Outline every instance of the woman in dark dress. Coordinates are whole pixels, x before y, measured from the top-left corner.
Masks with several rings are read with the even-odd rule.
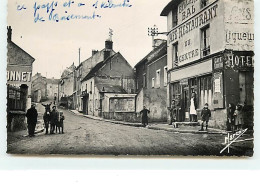
[[[227,113],[227,128],[228,132],[229,130],[233,132],[235,131],[235,127],[234,122],[235,117],[234,116],[235,108],[234,104],[230,103],[228,104]]]
[[[148,115],[150,112],[151,111],[145,108],[147,107],[143,106],[143,110],[139,112],[142,114],[142,123],[145,127],[146,126],[148,125]]]

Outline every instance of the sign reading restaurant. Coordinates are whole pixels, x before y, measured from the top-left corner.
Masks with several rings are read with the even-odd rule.
[[[217,12],[218,4],[213,3],[213,4],[201,12],[200,12],[195,16],[183,23],[178,26],[171,31],[168,36],[169,42],[171,43],[178,40],[179,39],[183,38],[182,37],[190,32],[195,29],[201,27],[205,25],[211,20],[217,16]]]

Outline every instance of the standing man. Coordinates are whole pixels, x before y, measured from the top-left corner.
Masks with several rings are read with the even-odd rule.
[[[54,134],[56,123],[57,125],[58,119],[58,112],[56,110],[56,106],[54,106],[52,107],[51,118],[51,125],[50,134]]]
[[[147,107],[143,106],[143,110],[140,111],[140,112],[142,115],[142,124],[145,126],[149,125],[148,124],[148,115],[150,112],[151,111],[145,108]]]
[[[171,104],[170,111],[170,121],[169,125],[172,125],[176,120],[176,103],[174,99],[173,99]]]
[[[35,104],[32,104],[30,109],[28,109],[26,114],[28,127],[28,131],[29,137],[33,137],[34,135],[36,125],[37,121],[37,117],[38,115],[37,111],[35,107]]]

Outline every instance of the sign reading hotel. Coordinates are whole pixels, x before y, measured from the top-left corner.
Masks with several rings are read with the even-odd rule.
[[[178,56],[179,66],[190,62],[199,59],[201,52],[200,47],[201,39],[200,33],[198,30],[205,26],[217,17],[219,13],[218,11],[219,7],[217,0],[213,2],[207,6],[201,9],[201,0],[185,0],[179,4],[178,9],[178,25],[171,30],[168,35],[168,44],[174,44],[178,42]]]

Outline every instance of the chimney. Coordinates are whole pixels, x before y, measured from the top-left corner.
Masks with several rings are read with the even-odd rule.
[[[7,26],[7,40],[10,41],[12,40],[12,30],[11,26]]]
[[[98,50],[92,50],[92,56],[96,54],[97,52],[98,54]]]
[[[113,41],[109,40],[106,40],[105,43],[105,49],[108,50],[112,50],[113,48]]]
[[[111,51],[106,49],[104,51],[104,61],[108,58],[110,57]]]
[[[154,46],[152,47],[156,48],[162,44],[164,42],[166,42],[166,40],[162,39],[154,39]]]

